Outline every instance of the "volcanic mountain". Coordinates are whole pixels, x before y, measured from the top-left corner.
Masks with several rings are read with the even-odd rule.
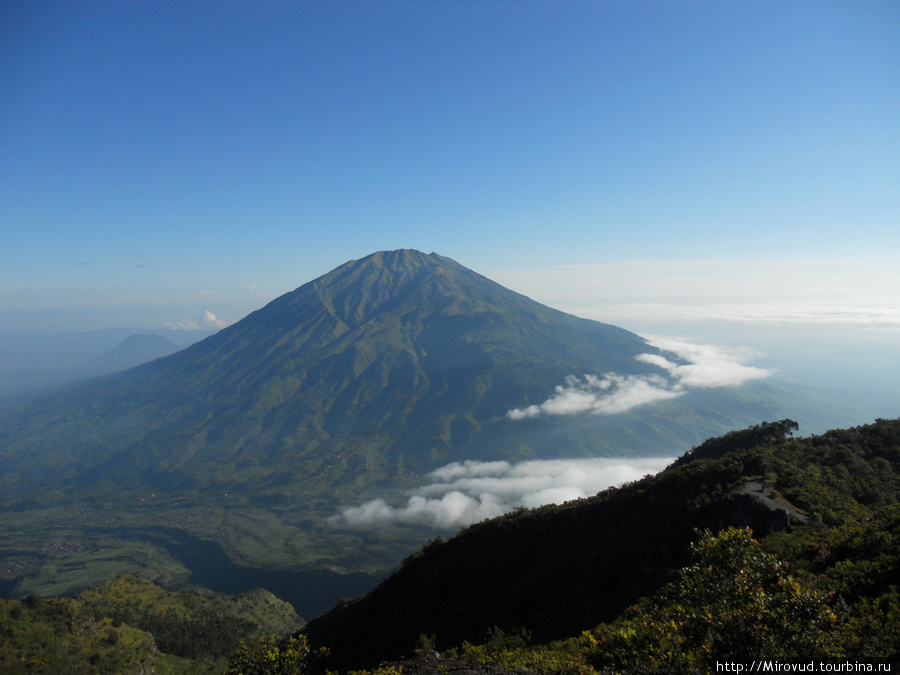
[[[543,402],[565,378],[586,373],[653,374],[659,367],[636,360],[637,355],[659,353],[642,338],[622,329],[555,311],[507,289],[443,256],[399,249],[350,262],[280,298],[215,335],[180,352],[126,372],[77,385],[33,401],[15,413],[1,440],[6,482],[15,475],[17,491],[54,483],[106,481],[147,483],[157,489],[286,485],[311,482],[344,485],[405,472],[421,473],[449,461],[475,457],[529,458],[538,455],[669,452],[721,429],[724,417],[686,420],[660,418],[654,425],[624,417],[599,434],[582,425],[576,434],[557,434],[503,418],[508,411]],[[743,414],[727,427],[758,421]],[[631,449],[620,441],[630,435]]]
[[[761,421],[803,414],[782,404],[784,398],[766,385],[696,391],[615,414],[511,419],[509,410],[533,410],[573,377],[654,378],[662,373],[660,352],[635,333],[551,309],[511,291],[441,255],[399,249],[352,261],[274,301],[235,324],[182,351],[120,373],[86,381],[5,407],[0,413],[0,501],[11,518],[0,550],[19,551],[36,546],[35,523],[53,524],[56,539],[86,536],[85,531],[106,527],[115,544],[92,541],[97,550],[119,550],[123,529],[172,528],[221,542],[230,556],[246,565],[369,570],[392,564],[400,544],[378,548],[379,561],[349,565],[347,551],[359,557],[364,535],[334,533],[324,523],[341,506],[409,487],[430,471],[449,462],[470,459],[523,459],[601,455],[676,455],[708,437]],[[35,549],[34,575],[38,572],[45,549]],[[155,565],[155,554],[139,558],[138,566]]]
[[[355,489],[374,480],[424,472],[446,462],[466,458],[526,458],[564,455],[674,453],[716,432],[755,422],[775,412],[719,392],[715,414],[683,402],[647,412],[558,424],[508,421],[506,412],[544,402],[568,376],[587,374],[652,375],[660,368],[635,357],[660,353],[641,337],[616,327],[583,319],[547,307],[511,291],[441,255],[401,250],[379,253],[346,264],[276,300],[215,335],[176,354],[115,375],[75,385],[7,411],[1,443],[6,494],[49,485],[109,481],[146,484],[158,489],[233,489],[252,486],[290,492],[316,484]]]

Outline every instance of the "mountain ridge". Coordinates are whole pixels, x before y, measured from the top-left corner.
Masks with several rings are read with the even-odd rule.
[[[332,651],[329,667],[344,672],[411,655],[423,636],[441,651],[477,642],[492,634],[527,635],[538,645],[571,638],[622,615],[629,606],[647,607],[646,598],[657,593],[676,569],[686,564],[690,547],[704,529],[716,533],[729,528],[750,529],[765,549],[791,561],[792,572],[806,584],[811,575],[819,575],[816,588],[846,619],[857,612],[865,616],[855,627],[861,634],[896,640],[880,648],[897,655],[896,629],[879,623],[869,598],[896,595],[897,548],[894,544],[900,522],[900,419],[884,420],[850,429],[837,429],[809,438],[791,438],[798,424],[787,419],[735,431],[709,440],[685,454],[659,474],[605,490],[594,497],[512,513],[472,525],[446,541],[438,537],[407,557],[394,573],[366,595],[346,601],[306,624],[309,638]],[[637,652],[649,647],[637,640]],[[753,493],[762,485],[767,496]]]

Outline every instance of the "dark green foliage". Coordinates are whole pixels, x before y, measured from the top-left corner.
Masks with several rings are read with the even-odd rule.
[[[652,602],[634,606],[615,624],[603,626],[586,635],[588,662],[598,669],[625,669],[642,672],[661,670],[669,672],[689,672],[714,669],[717,663],[727,660],[748,663],[763,659],[789,660],[804,657],[826,658],[836,655],[835,630],[839,619],[829,605],[832,599],[788,575],[788,564],[761,550],[749,530],[729,529],[717,534],[706,532],[692,548],[692,563],[679,571],[675,580],[662,589]]]
[[[126,625],[117,625],[107,619],[98,618],[82,603],[69,599],[44,599],[31,596],[25,601],[0,601],[0,672],[11,675],[22,673],[109,673],[138,672],[168,665],[166,658],[158,653],[152,635]]]
[[[310,637],[331,647],[334,666],[352,668],[408,654],[420,634],[434,634],[439,648],[479,642],[492,625],[507,631],[524,626],[538,643],[570,637],[599,623],[611,621],[640,600],[660,593],[672,570],[685,566],[696,528],[717,532],[728,527],[751,528],[761,542],[758,555],[762,561],[773,555],[791,564],[790,571],[777,567],[765,582],[770,594],[795,600],[803,607],[809,592],[835,593],[835,610],[850,632],[861,637],[869,626],[870,637],[839,638],[837,650],[884,654],[892,635],[877,627],[876,617],[896,617],[896,582],[898,570],[897,502],[900,498],[900,420],[879,420],[876,424],[805,438],[785,438],[791,421],[761,426],[705,446],[709,453],[695,451],[660,474],[569,504],[513,513],[471,527],[446,542],[434,542],[405,560],[403,566],[371,593],[309,623]],[[790,605],[767,604],[765,608],[781,621],[788,621]],[[792,504],[802,510],[796,518],[786,515]]]
[[[776,422],[763,422],[745,429],[735,430],[718,437],[709,439],[675,461],[675,466],[689,462],[696,459],[716,459],[733,452],[755,448],[765,445],[778,445],[785,442],[799,427],[796,421],[787,419]]]
[[[125,623],[152,634],[160,650],[164,652],[185,658],[194,659],[206,656],[217,657],[228,656],[238,641],[258,632],[258,626],[239,617],[225,616],[212,613],[199,613],[190,619],[181,618],[174,612],[167,612],[142,616],[130,610],[116,610],[106,613],[98,608],[98,613],[105,614],[113,621],[114,625]]]
[[[241,641],[236,651],[229,657],[226,675],[303,675],[311,670],[324,654],[310,649],[306,636],[301,634],[282,638],[274,636],[266,636],[250,644]]]
[[[300,621],[291,608],[264,591],[229,597],[190,591],[168,592],[142,579],[127,574],[74,597],[44,600],[33,595],[21,601],[0,601],[0,651],[9,657],[0,661],[0,672],[20,672],[18,664],[45,663],[48,672],[137,672],[141,664],[158,672],[189,673],[221,672],[227,658],[242,640],[251,642],[270,632],[288,633],[300,627]]]
[[[152,634],[160,651],[189,659],[226,657],[233,652],[236,644],[242,640],[248,640],[270,631],[285,633],[301,627],[301,621],[289,606],[263,591],[232,597],[189,591],[174,593],[165,591],[146,580],[130,575],[125,575],[94,589],[83,592],[78,597],[95,616],[110,619],[114,625],[127,624]]]

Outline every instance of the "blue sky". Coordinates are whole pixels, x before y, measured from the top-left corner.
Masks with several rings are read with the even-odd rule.
[[[189,2],[149,1],[70,3],[11,0],[0,5],[0,331],[82,330],[128,325],[156,328],[227,323],[347,261],[379,250],[405,247],[440,253],[550,305],[631,328],[699,334],[693,325],[717,323],[720,337],[778,330],[868,338],[890,351],[900,340],[900,6],[893,2],[533,2],[518,0],[387,2]]]

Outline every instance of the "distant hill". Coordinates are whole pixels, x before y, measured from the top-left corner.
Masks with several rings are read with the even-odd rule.
[[[135,332],[133,328],[70,334],[40,335],[10,334],[0,335],[0,349],[5,350],[0,361],[0,396],[15,396],[47,390],[77,381],[114,373],[172,354],[182,348],[159,334]],[[112,339],[115,347],[106,346]]]
[[[447,541],[435,540],[405,560],[401,568],[367,595],[344,603],[308,624],[308,634],[315,643],[329,647],[333,656],[330,666],[340,670],[373,667],[382,661],[409,656],[424,637],[441,650],[484,641],[497,628],[509,635],[526,634],[538,645],[573,637],[615,619],[642,597],[654,595],[688,559],[689,544],[699,538],[698,529],[751,528],[764,547],[790,563],[790,571],[830,600],[846,632],[836,634],[838,654],[900,656],[900,604],[900,420],[885,420],[849,430],[836,430],[808,438],[790,438],[796,423],[786,420],[730,433],[703,443],[660,474],[577,501],[512,514],[474,525]]]
[[[190,674],[223,672],[227,658],[236,648],[240,640],[250,641],[263,635],[288,633],[301,627],[302,623],[290,606],[261,589],[233,597],[193,591],[168,592],[143,579],[130,575],[124,575],[71,598],[47,599],[31,596],[23,600],[0,600],[0,670],[5,674],[39,672],[116,673],[160,672]]]
[[[174,353],[180,350],[180,347],[171,341],[157,334],[137,334],[131,336],[112,350],[92,360],[86,364],[86,368],[92,371],[92,376],[97,376],[129,369],[134,367]]]
[[[137,567],[156,580],[184,576],[185,564],[158,549],[158,528],[220,543],[232,560],[245,566],[286,569],[382,572],[430,533],[397,527],[365,532],[338,531],[326,522],[341,506],[401,492],[444,463],[469,459],[508,460],[561,457],[675,455],[713,435],[768,419],[828,415],[831,411],[768,383],[667,392],[656,403],[595,414],[509,418],[509,410],[529,411],[569,387],[620,388],[627,394],[645,394],[669,369],[690,364],[621,328],[572,316],[530,300],[438,254],[399,249],[351,261],[277,299],[233,325],[181,351],[131,369],[2,406],[0,410],[0,499],[6,515],[0,522],[0,551],[16,551],[26,561],[6,583],[22,594],[41,578],[42,590],[72,591],[98,580],[91,575],[129,568],[118,551],[127,549]],[[77,542],[81,566],[62,554],[72,546],[42,548],[44,540]],[[146,339],[126,349],[148,346]]]

